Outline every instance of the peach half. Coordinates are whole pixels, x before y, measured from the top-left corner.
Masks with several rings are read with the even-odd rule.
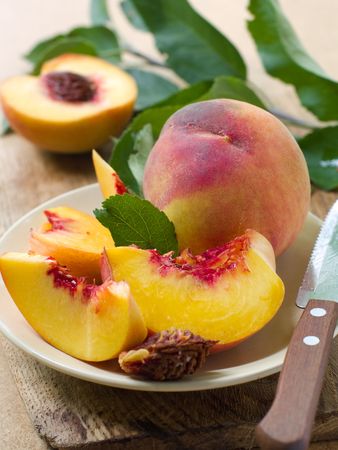
[[[127,192],[127,188],[126,187],[114,169],[94,150],[92,152],[92,158],[95,171],[98,182],[102,193],[104,198],[108,198],[113,195],[121,195]]]
[[[194,256],[185,250],[177,259],[170,254],[160,255],[156,250],[144,250],[133,247],[118,247],[106,250],[106,260],[102,262],[108,264],[113,278],[118,281],[123,280],[129,284],[133,295],[141,310],[147,327],[155,333],[169,328],[186,329],[207,339],[218,341],[218,349],[235,345],[261,329],[278,311],[284,296],[284,284],[274,271],[274,255],[271,245],[263,236],[252,230],[248,230],[245,234],[219,247],[208,250],[200,255]]]
[[[138,345],[145,339],[147,332],[140,310],[131,295],[128,285],[124,282],[118,283],[108,280],[100,286],[87,284],[84,278],[77,278],[71,275],[68,270],[61,266],[53,259],[42,256],[11,252],[0,256],[0,270],[6,286],[14,302],[30,325],[50,344],[70,355],[86,361],[102,361],[117,357],[120,352]]]
[[[137,94],[137,84],[131,76],[119,68],[97,57],[77,54],[64,54],[47,62],[42,66],[41,75],[37,77],[28,75],[11,77],[2,84],[0,90],[0,97],[4,112],[12,128],[17,132],[42,149],[65,153],[74,153],[86,151],[104,144],[110,136],[116,136],[120,134],[131,117]]]
[[[108,229],[106,228],[94,217],[70,207],[60,206],[45,211],[44,213],[48,221],[44,223],[39,230],[32,230],[30,237],[30,250],[34,253],[55,258],[59,263],[68,267],[72,274],[76,276],[83,276],[93,278],[100,281],[100,262],[101,254],[104,248],[109,248],[114,246],[114,242]]]

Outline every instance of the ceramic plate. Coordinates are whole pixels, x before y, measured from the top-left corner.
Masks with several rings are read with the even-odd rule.
[[[237,347],[228,351],[210,356],[205,367],[192,376],[176,382],[149,382],[140,380],[121,373],[115,361],[91,364],[74,358],[56,349],[42,339],[27,323],[9,296],[1,279],[0,282],[0,331],[14,344],[43,363],[57,370],[76,377],[93,382],[120,388],[149,391],[189,391],[211,389],[248,382],[277,372],[280,370],[292,332],[302,312],[293,304],[313,246],[321,224],[320,220],[310,213],[294,245],[277,260],[277,269],[286,286],[286,296],[280,311],[264,329]],[[7,251],[26,251],[30,227],[37,227],[43,220],[42,212],[51,207],[65,205],[77,208],[89,213],[101,204],[102,198],[97,184],[70,191],[47,202],[36,208],[16,222],[0,240],[0,253]]]

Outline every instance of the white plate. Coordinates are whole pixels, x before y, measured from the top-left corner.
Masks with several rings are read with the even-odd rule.
[[[234,349],[210,356],[205,367],[192,376],[176,382],[149,382],[130,377],[119,370],[116,361],[92,364],[78,360],[56,349],[42,339],[27,323],[8,294],[1,279],[0,284],[0,331],[14,344],[43,363],[57,370],[82,379],[98,383],[121,388],[148,391],[189,391],[211,389],[248,382],[275,373],[280,370],[291,335],[301,313],[294,303],[313,245],[321,224],[320,220],[310,213],[303,228],[293,246],[277,260],[278,272],[286,285],[286,296],[280,311],[264,329]],[[67,192],[37,207],[14,224],[5,234],[0,241],[0,253],[7,251],[26,251],[30,227],[37,227],[43,219],[42,213],[45,209],[61,205],[67,205],[90,213],[101,204],[102,198],[97,184]]]

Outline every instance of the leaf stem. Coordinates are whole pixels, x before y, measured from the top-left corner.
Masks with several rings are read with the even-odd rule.
[[[159,61],[154,59],[151,57],[136,50],[128,45],[123,50],[130,54],[143,59],[144,60],[150,65],[156,66],[158,67],[167,68],[167,66],[163,63]]]

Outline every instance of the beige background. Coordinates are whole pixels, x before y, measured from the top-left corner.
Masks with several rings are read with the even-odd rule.
[[[66,31],[73,26],[88,24],[88,0],[0,0],[0,32],[1,52],[0,79],[27,71],[28,66],[21,57],[35,42],[56,33]],[[196,8],[231,39],[240,50],[249,68],[249,78],[269,95],[274,104],[280,109],[291,114],[312,120],[311,115],[300,106],[292,88],[268,77],[263,70],[250,37],[246,31],[245,20],[249,16],[245,8],[246,0],[191,0]],[[13,135],[0,139],[0,212],[8,211],[0,224],[0,234],[16,219],[34,206],[64,190],[63,180],[64,172],[60,171],[60,177],[55,179],[54,184],[43,189],[35,190],[35,196],[31,203],[20,201],[20,184],[25,178],[25,186],[34,190],[35,186],[34,179],[29,179],[30,167],[23,173],[15,170],[15,160],[22,151],[32,155],[32,163],[35,167],[45,165],[47,174],[51,160],[39,153],[19,137]],[[338,11],[338,2],[334,0],[280,0],[285,12],[296,29],[306,48],[332,77],[338,79],[338,60],[337,55],[338,33],[337,25]],[[0,450],[35,450],[46,449],[45,444],[40,441],[31,426],[8,369],[7,363],[0,347]],[[109,4],[117,27],[134,47],[155,57],[159,57],[152,44],[152,38],[130,28],[119,11],[117,1],[111,0]],[[11,176],[7,178],[6,191],[9,179],[13,193],[10,197],[3,194],[5,190],[3,174],[7,167],[6,161],[10,161]],[[80,173],[68,185],[75,187],[83,183]]]

